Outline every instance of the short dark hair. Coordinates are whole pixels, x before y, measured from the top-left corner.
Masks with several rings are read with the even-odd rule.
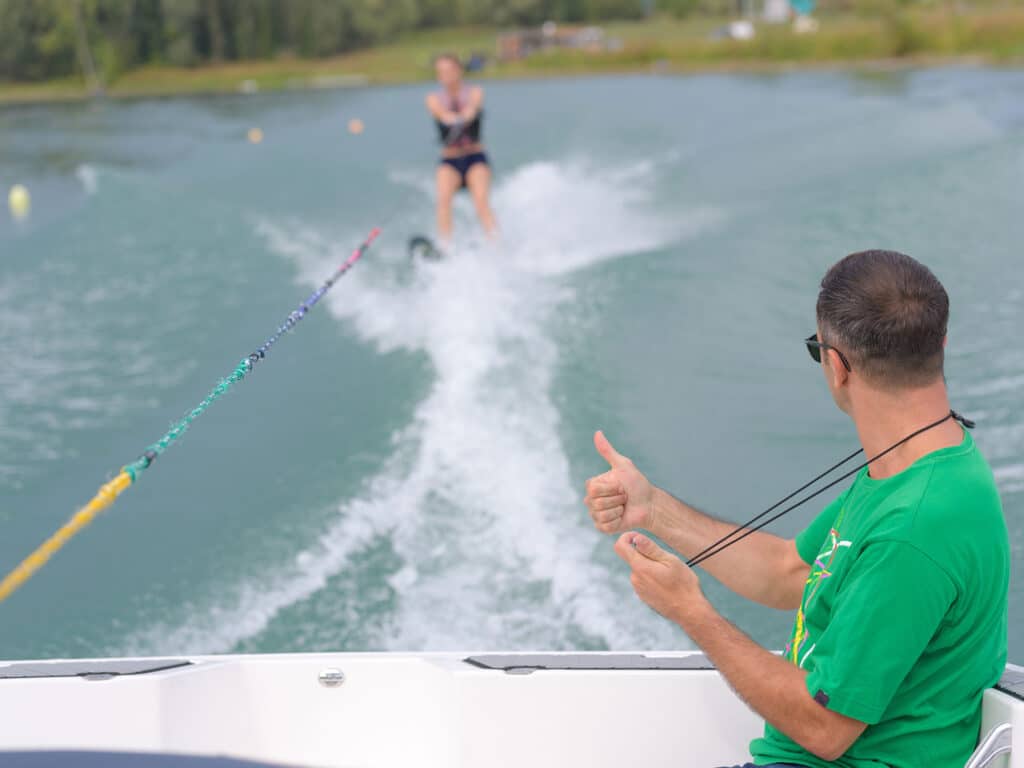
[[[932,383],[943,374],[944,348],[949,312],[948,295],[940,282],[927,267],[905,254],[886,250],[867,250],[848,255],[830,268],[822,280],[817,303],[817,319],[824,341],[834,345],[849,358],[852,368],[880,385],[896,388],[918,387]]]

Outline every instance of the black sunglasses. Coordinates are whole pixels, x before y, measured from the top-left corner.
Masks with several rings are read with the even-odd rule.
[[[821,364],[821,349],[831,349],[835,351],[848,372],[852,372],[851,366],[843,353],[831,345],[820,341],[816,332],[804,340],[808,350],[812,359],[817,363]]]

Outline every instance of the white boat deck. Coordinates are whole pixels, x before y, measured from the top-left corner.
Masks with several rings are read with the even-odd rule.
[[[0,764],[5,750],[93,750],[218,755],[296,766],[350,766],[354,768],[498,766],[541,768],[549,766],[710,768],[748,761],[747,742],[761,732],[762,722],[742,704],[713,669],[544,669],[525,674],[478,667],[463,660],[469,654],[337,654],[186,657],[182,666],[130,675],[0,678]],[[1002,721],[1013,724],[1018,749],[990,764],[998,768],[1024,768],[1024,700],[996,689],[985,694],[983,732]],[[70,674],[102,667],[78,660],[33,663],[37,667],[0,666],[0,674]],[[598,666],[623,655],[575,654],[564,658]],[[700,660],[700,655],[646,652],[648,659]],[[1008,667],[1008,680],[1024,683],[1024,668]],[[634,654],[627,665],[646,660]]]

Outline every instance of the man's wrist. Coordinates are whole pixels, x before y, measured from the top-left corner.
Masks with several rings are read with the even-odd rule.
[[[704,634],[700,629],[705,628],[719,618],[718,613],[704,595],[698,587],[692,594],[686,596],[686,599],[677,606],[671,618],[677,624],[700,646],[699,636]]]
[[[669,541],[674,511],[673,507],[677,502],[671,495],[660,488],[652,485],[653,489],[646,528],[660,538]]]

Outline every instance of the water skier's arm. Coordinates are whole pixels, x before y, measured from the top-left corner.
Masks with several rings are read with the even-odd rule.
[[[456,123],[463,119],[459,113],[445,108],[438,97],[436,93],[431,93],[426,98],[426,105],[429,112],[434,118],[447,125]]]
[[[484,95],[482,87],[475,86],[470,89],[470,96],[465,106],[459,113],[459,118],[467,123],[473,119],[478,115],[482,108]]]

